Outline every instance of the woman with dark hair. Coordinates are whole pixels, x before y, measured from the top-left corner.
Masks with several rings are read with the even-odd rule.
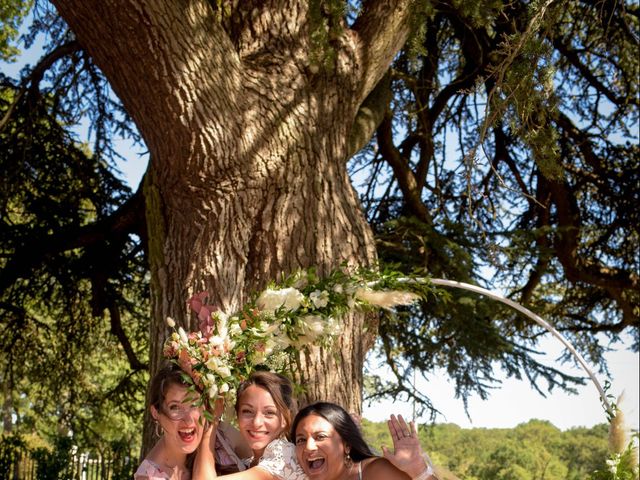
[[[295,407],[292,395],[293,391],[290,380],[281,375],[263,371],[256,371],[238,389],[235,408],[238,420],[239,431],[252,450],[254,456],[246,461],[249,469],[224,476],[225,480],[308,480],[309,472],[299,463],[300,455],[296,459],[297,447],[287,439],[290,428],[295,433],[297,426],[302,425],[306,417],[298,415],[292,425],[292,411]],[[375,458],[363,439],[357,427],[349,415],[339,407],[340,411],[332,412],[327,409],[323,411],[336,425],[342,435],[354,446],[352,458],[360,464],[369,457]],[[408,466],[410,472],[414,469],[425,468],[417,438],[411,439],[394,435],[394,455],[385,452],[385,458],[389,458],[395,465]],[[216,477],[215,462],[212,453],[211,442],[215,441],[215,428],[210,428],[203,435],[202,447],[198,451],[194,465],[193,480],[208,480]],[[400,478],[405,480],[409,477],[383,476],[384,472],[391,470],[372,465],[368,470],[367,478],[385,480]],[[393,425],[392,434],[401,429],[401,425],[393,416],[389,429]],[[381,476],[371,476],[374,471],[382,472]],[[311,469],[311,478],[315,478],[316,470]],[[328,478],[349,478],[337,476]],[[432,478],[426,477],[419,477],[423,480]],[[310,411],[308,406],[304,411]]]
[[[383,447],[383,457],[375,456],[364,440],[360,431],[350,414],[338,405],[326,402],[319,402],[303,408],[296,416],[293,422],[291,433],[296,447],[296,457],[302,469],[310,479],[325,480],[406,480],[410,478],[414,480],[437,480],[428,456],[422,453],[414,423],[407,425],[403,418],[392,416],[388,424],[394,443],[394,454]]]

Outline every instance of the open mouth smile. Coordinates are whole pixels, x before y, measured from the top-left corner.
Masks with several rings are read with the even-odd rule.
[[[181,439],[185,442],[189,443],[193,441],[195,439],[196,435],[196,429],[194,428],[191,428],[187,429],[182,429],[178,431],[178,433]]]
[[[310,458],[307,460],[307,464],[310,472],[312,472],[319,469],[324,465],[325,461],[325,459],[321,457],[316,457],[318,458]]]

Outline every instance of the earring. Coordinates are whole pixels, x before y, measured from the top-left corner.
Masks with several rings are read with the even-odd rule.
[[[157,437],[161,437],[164,433],[164,429],[160,426],[159,422],[156,419],[155,424],[155,433]]]
[[[350,456],[350,454],[351,453],[347,452],[344,457],[344,461],[345,465],[348,469],[351,469],[353,465],[353,461]]]

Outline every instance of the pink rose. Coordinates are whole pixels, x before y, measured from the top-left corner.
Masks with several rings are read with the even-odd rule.
[[[167,358],[172,358],[176,356],[178,350],[178,346],[177,342],[169,342],[164,345],[163,352],[163,356]]]

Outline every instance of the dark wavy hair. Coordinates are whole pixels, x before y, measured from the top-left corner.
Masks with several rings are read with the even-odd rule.
[[[356,462],[376,456],[371,450],[365,441],[360,430],[349,413],[340,406],[336,404],[327,402],[318,402],[307,406],[300,410],[293,421],[291,432],[291,438],[295,440],[296,430],[299,422],[306,417],[310,415],[316,415],[323,418],[330,423],[343,440],[350,448],[349,455]]]
[[[240,399],[248,387],[254,385],[264,389],[271,395],[277,408],[279,413],[283,416],[284,422],[283,429],[285,436],[287,435],[296,405],[293,396],[293,388],[292,383],[286,376],[271,372],[258,370],[252,373],[247,380],[241,383],[237,391],[235,408],[237,414],[239,409]]]

